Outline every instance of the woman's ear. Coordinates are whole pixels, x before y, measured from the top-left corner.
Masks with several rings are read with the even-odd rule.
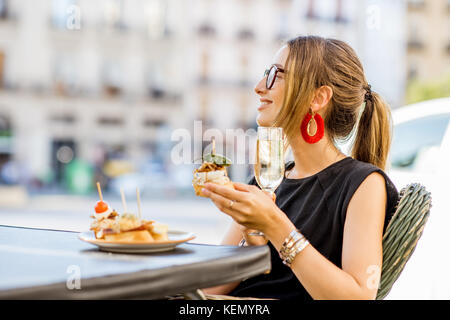
[[[328,103],[331,99],[333,94],[333,90],[330,86],[324,85],[315,90],[314,96],[311,103],[311,108],[312,112],[316,113],[323,109]]]

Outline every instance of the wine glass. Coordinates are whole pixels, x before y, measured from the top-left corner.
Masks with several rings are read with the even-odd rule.
[[[256,161],[254,168],[255,177],[256,181],[262,190],[267,192],[271,195],[273,200],[275,201],[275,191],[282,181],[284,176],[285,167],[284,160],[284,139],[282,127],[258,127],[257,134]],[[252,232],[248,235],[253,235],[264,236],[263,232]]]

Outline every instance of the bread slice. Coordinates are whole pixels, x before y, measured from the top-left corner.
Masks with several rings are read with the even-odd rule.
[[[168,235],[168,225],[167,225],[160,223],[155,223],[154,222],[153,227],[150,232],[151,232],[152,236],[155,241],[167,241],[169,240]]]
[[[196,195],[198,196],[205,197],[202,193],[201,191],[204,186],[203,184],[193,184],[194,190]],[[225,184],[219,184],[223,186],[234,190],[234,186],[232,182],[230,181]],[[207,181],[207,183],[215,183],[217,182],[211,181]]]
[[[116,242],[153,242],[155,241],[151,234],[146,230],[140,230],[138,231],[131,231],[123,232],[115,234],[105,234],[103,238],[107,241]]]

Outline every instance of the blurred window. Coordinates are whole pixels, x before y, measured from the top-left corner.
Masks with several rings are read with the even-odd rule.
[[[53,61],[53,77],[56,93],[63,95],[72,95],[77,94],[77,80],[78,76],[77,73],[79,70],[76,56],[62,52],[58,52]]]
[[[424,45],[423,37],[421,35],[420,20],[416,19],[410,18],[410,20],[408,28],[408,38],[407,43],[408,49],[412,50],[417,49],[415,50],[423,49]]]
[[[312,19],[316,17],[314,7],[314,2],[316,1],[312,0],[309,0],[308,3],[307,7],[307,11],[306,15],[308,19],[309,18]]]
[[[97,121],[99,125],[106,126],[120,126],[124,125],[124,119],[115,117],[110,117],[102,116],[104,117],[99,117]]]
[[[122,66],[120,65],[120,61],[114,59],[110,60],[106,60],[103,64],[102,71],[102,78],[103,86],[107,94],[111,96],[116,96],[120,94],[122,89],[122,85],[123,73]]]
[[[123,0],[109,0],[104,3],[103,14],[103,22],[105,27],[110,29],[121,30],[126,30],[126,25],[124,19],[124,4]]]
[[[409,8],[412,9],[420,9],[424,7],[425,5],[425,1],[423,0],[408,0],[407,3]]]
[[[8,17],[8,1],[6,0],[0,0],[0,19],[7,19]]]
[[[9,116],[0,115],[0,137],[9,137],[12,135],[11,126],[11,121]]]
[[[203,22],[198,28],[198,34],[202,36],[215,36],[217,32],[214,26],[208,22]]]
[[[167,2],[160,0],[152,0],[146,2],[145,12],[147,24],[147,30],[148,36],[152,39],[159,39],[169,34],[167,23]]]
[[[343,5],[342,0],[337,0],[336,3],[336,10],[335,21],[338,22],[345,22],[346,20],[343,11]]]
[[[1,49],[0,51],[0,88],[3,88],[4,84],[4,78],[5,64],[5,54]]]
[[[237,34],[237,38],[240,40],[254,40],[255,36],[255,33],[251,29],[247,27],[243,27],[242,29],[238,30]]]
[[[167,93],[168,87],[166,82],[167,78],[166,76],[165,69],[166,68],[164,59],[159,59],[156,61],[151,61],[147,67],[146,76],[148,95],[154,99],[161,99],[167,97]]]
[[[411,62],[409,66],[408,65],[407,78],[408,80],[412,80],[416,78],[418,75],[418,64],[414,62]]]
[[[165,120],[163,119],[145,119],[143,122],[143,126],[149,128],[155,128],[160,127],[165,124]]]
[[[62,114],[64,115],[52,115],[50,118],[51,122],[56,123],[58,123],[66,125],[74,124],[76,121],[76,119],[74,115]]]
[[[0,157],[4,156],[6,160],[5,161],[9,160],[9,159],[13,151],[11,137],[12,139],[12,129],[10,117],[7,115],[0,115]],[[0,159],[0,169],[3,163]]]
[[[423,150],[440,146],[450,120],[450,114],[441,114],[413,120],[403,123],[397,125],[394,130],[391,152],[391,161],[392,167],[401,168],[412,168],[418,156]]]

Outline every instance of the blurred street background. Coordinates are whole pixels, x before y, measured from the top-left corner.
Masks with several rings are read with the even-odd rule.
[[[450,174],[450,0],[159,0],[0,0],[0,224],[83,231],[89,228],[91,214],[98,198],[94,182],[100,181],[105,199],[118,211],[122,210],[119,189],[124,188],[130,208],[136,211],[135,187],[141,190],[143,214],[147,218],[169,224],[171,228],[194,232],[197,236],[194,242],[219,244],[231,220],[206,199],[195,197],[191,184],[195,162],[201,154],[194,148],[197,143],[201,150],[211,143],[202,135],[209,129],[241,129],[245,131],[257,128],[255,120],[258,98],[253,89],[276,52],[286,39],[299,35],[319,35],[344,40],[354,48],[363,63],[368,81],[390,104],[394,117],[394,136],[389,173],[399,190],[409,182],[421,182],[433,193],[433,207],[429,222],[414,254],[387,299],[450,299],[450,256],[445,235],[450,225],[450,196],[447,183]],[[182,163],[173,162],[173,148],[179,143],[173,135],[178,129],[190,133],[192,156]],[[228,173],[234,181],[245,182],[253,172],[249,163],[232,165]],[[244,149],[234,150],[234,137],[217,146],[224,154],[245,153],[253,147],[249,142]],[[201,121],[200,133],[196,128],[195,121]]]

